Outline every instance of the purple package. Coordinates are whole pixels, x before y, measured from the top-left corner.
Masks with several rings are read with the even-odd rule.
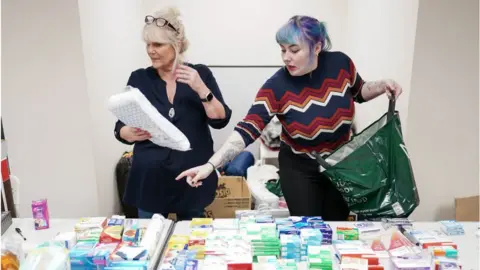
[[[300,235],[300,230],[296,229],[297,228],[287,227],[283,227],[283,226],[278,228],[278,231],[281,236],[281,234],[292,235]]]
[[[303,223],[316,222],[323,221],[323,218],[319,216],[290,216],[289,219],[290,220],[294,223],[303,222]]]
[[[415,255],[411,255],[413,256],[406,256],[394,257],[391,259],[393,264],[394,264],[394,269],[399,270],[407,269],[410,270],[430,270],[431,268],[431,262],[427,256]]]
[[[47,200],[45,199],[41,199],[43,200],[32,201],[32,211],[34,222],[35,230],[49,229],[49,214]]]
[[[188,270],[197,270],[198,268],[198,260],[192,260],[190,259],[186,261],[185,268],[183,269]]]

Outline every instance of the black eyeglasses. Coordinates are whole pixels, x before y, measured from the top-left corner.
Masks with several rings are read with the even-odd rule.
[[[145,23],[148,24],[157,23],[155,24],[159,27],[163,27],[168,26],[178,34],[179,33],[177,29],[170,23],[165,19],[163,18],[156,18],[152,16],[149,15],[145,17]]]

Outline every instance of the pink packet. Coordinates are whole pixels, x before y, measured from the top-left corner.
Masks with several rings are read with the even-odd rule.
[[[49,213],[48,209],[47,200],[45,199],[41,199],[43,200],[32,201],[32,211],[34,222],[35,230],[49,229]]]

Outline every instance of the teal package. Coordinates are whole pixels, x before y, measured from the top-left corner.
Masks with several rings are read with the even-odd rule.
[[[134,270],[147,270],[148,266],[148,261],[117,261],[115,262],[110,262],[108,266],[103,269],[106,270],[119,270],[123,269]]]
[[[98,242],[90,242],[78,242],[72,249],[69,253],[70,260],[71,270],[76,270],[95,269],[97,268],[93,261],[93,257],[94,249],[97,243]]]

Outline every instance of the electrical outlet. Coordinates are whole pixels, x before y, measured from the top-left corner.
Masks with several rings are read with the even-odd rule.
[[[12,190],[12,195],[14,203],[14,205],[19,205],[20,203],[20,182],[19,178],[13,175],[10,175],[11,184]]]

